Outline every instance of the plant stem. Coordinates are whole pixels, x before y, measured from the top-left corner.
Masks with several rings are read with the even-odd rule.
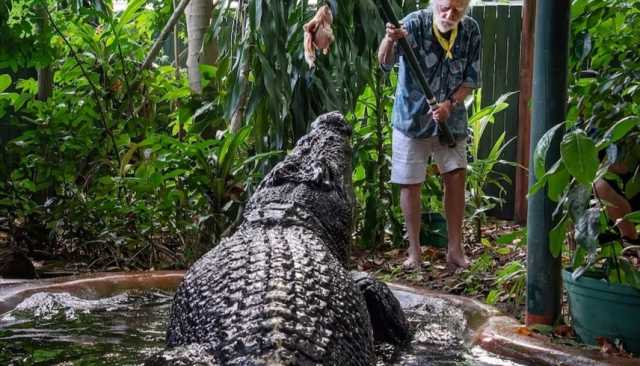
[[[114,31],[115,38],[119,56],[121,63],[124,80],[126,89],[129,90],[130,86],[129,79],[125,65],[125,61],[121,47],[120,40],[120,33],[115,31],[115,28],[112,16],[110,19],[111,27]],[[132,101],[128,98],[129,113],[132,118],[133,116],[133,110],[134,112]]]

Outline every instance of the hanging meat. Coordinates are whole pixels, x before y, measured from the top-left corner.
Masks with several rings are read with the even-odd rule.
[[[304,25],[304,45],[305,59],[309,66],[311,68],[315,67],[316,55],[316,49],[322,50],[325,55],[329,52],[330,45],[335,40],[331,26],[333,22],[333,16],[330,7],[327,5],[322,5],[317,11],[313,19]]]

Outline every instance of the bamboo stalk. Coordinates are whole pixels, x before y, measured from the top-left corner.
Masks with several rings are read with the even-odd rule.
[[[157,38],[150,50],[141,67],[141,71],[149,68],[159,52],[163,42],[164,42],[184,11],[187,6],[190,2],[190,0],[182,0],[176,9],[175,8],[173,13],[169,20]]]

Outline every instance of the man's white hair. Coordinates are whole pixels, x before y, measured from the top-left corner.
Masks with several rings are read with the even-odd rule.
[[[436,3],[445,1],[447,0],[433,0],[432,2],[431,0],[428,6],[432,8],[435,13],[437,13],[437,7],[434,6]],[[469,0],[461,0],[466,2],[465,11],[464,10],[464,15],[468,15],[469,11],[470,13],[471,3],[473,1]]]

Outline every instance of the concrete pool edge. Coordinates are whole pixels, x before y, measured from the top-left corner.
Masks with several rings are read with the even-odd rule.
[[[607,355],[596,351],[580,349],[551,343],[548,337],[536,334],[530,335],[519,334],[518,329],[523,326],[512,318],[502,315],[497,309],[473,299],[416,288],[392,283],[388,283],[390,289],[409,292],[419,295],[443,299],[461,308],[465,315],[470,329],[468,341],[470,346],[478,346],[493,354],[514,360],[519,363],[535,365],[635,365],[640,366],[640,359],[630,359]],[[153,271],[151,272],[117,272],[95,273],[50,279],[0,284],[0,315],[12,309],[23,300],[37,292],[68,292],[76,296],[87,298],[99,298],[111,296],[124,290],[153,288],[169,290],[174,289],[181,283],[185,271]]]
[[[557,365],[578,366],[599,365],[640,366],[640,359],[636,358],[631,359],[604,354],[596,350],[586,350],[552,343],[550,338],[539,334],[523,335],[517,332],[523,325],[513,318],[503,315],[495,308],[474,299],[396,284],[389,283],[389,288],[411,292],[421,295],[445,299],[461,307],[468,321],[470,332],[470,337],[469,341],[471,346],[478,346],[490,353],[507,358],[519,363],[534,365]]]
[[[170,290],[175,289],[180,283],[184,276],[185,271],[152,271],[148,272],[101,272],[41,280],[34,280],[26,282],[17,282],[5,284],[0,284],[0,315],[12,309],[22,301],[37,292],[68,292],[73,295],[89,299],[94,299],[112,296],[116,293],[131,289],[146,289],[150,288]]]

